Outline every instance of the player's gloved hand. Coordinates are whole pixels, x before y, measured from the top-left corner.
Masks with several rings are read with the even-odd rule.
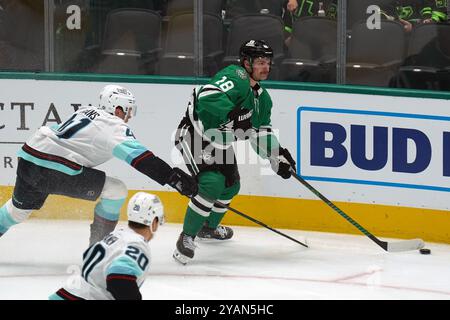
[[[228,115],[229,118],[232,122],[232,128],[237,139],[244,140],[248,138],[250,134],[250,129],[252,129],[251,117],[253,110],[245,109],[241,107],[240,108],[236,108],[231,111]]]
[[[278,153],[276,153],[272,156],[270,160],[272,169],[280,176],[284,179],[287,179],[291,177],[292,171],[291,173],[292,169],[295,173],[296,164],[294,160],[288,150],[284,148],[281,147],[278,149]]]
[[[198,186],[196,180],[190,175],[186,173],[180,169],[175,167],[167,183],[176,190],[182,195],[190,197],[196,195],[198,191]]]

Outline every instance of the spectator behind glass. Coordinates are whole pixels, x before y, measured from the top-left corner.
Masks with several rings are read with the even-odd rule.
[[[283,18],[285,26],[285,42],[286,46],[289,46],[291,39],[293,22],[302,17],[313,16],[318,16],[327,17],[333,19],[337,19],[337,0],[288,0],[287,5],[286,3]]]
[[[447,1],[449,0],[424,0],[424,6],[422,14],[423,14],[423,23],[438,22],[436,23],[445,22],[447,19]]]
[[[416,25],[435,22],[443,22],[447,20],[447,0],[393,0],[390,4],[381,9],[382,11],[389,20],[398,20],[404,27],[406,32],[411,32],[412,28]]]

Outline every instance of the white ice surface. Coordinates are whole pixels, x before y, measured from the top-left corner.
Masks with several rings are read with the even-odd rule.
[[[365,236],[359,236],[288,230],[281,231],[301,241],[306,241],[311,247],[307,249],[262,227],[234,227],[235,237],[227,242],[199,242],[194,259],[190,264],[183,266],[173,260],[172,253],[182,225],[166,224],[160,228],[155,238],[151,242],[152,258],[151,273],[141,289],[144,299],[163,300],[218,300],[243,299],[262,300],[347,299],[450,299],[450,245],[427,243],[426,247],[432,250],[432,255],[422,255],[417,251],[394,253],[385,252]],[[82,254],[87,245],[89,233],[89,221],[55,221],[31,219],[13,228],[0,239],[0,299],[46,299],[52,293],[73,279],[73,274],[79,271]]]

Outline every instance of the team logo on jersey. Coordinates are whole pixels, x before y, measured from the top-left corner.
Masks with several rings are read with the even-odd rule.
[[[242,79],[244,80],[247,79],[247,75],[246,72],[240,69],[239,69],[237,70],[236,71],[237,75]]]
[[[246,114],[240,115],[238,117],[238,121],[243,121],[248,119],[251,118],[253,111],[254,110],[249,110]]]
[[[131,128],[127,128],[126,132],[126,136],[129,136],[135,138],[134,134],[133,133],[130,129]]]
[[[206,162],[204,163],[211,163],[213,159],[213,157],[210,151],[204,150],[202,150],[201,153],[200,157]]]

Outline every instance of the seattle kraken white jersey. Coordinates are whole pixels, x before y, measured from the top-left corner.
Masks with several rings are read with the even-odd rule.
[[[135,139],[129,127],[122,119],[94,107],[80,107],[67,121],[57,126],[49,127],[43,126],[30,138],[19,152],[18,156],[43,167],[60,171],[73,175],[79,173],[71,162],[85,167],[95,167],[109,160],[114,156],[131,164],[132,160],[148,150]]]
[[[117,229],[102,240],[89,248],[83,255],[83,263],[81,277],[79,283],[75,282],[73,286],[63,288],[68,292],[78,297],[89,300],[114,300],[113,296],[107,290],[107,278],[110,277],[135,277],[137,285],[140,287],[143,283],[148,275],[150,262],[150,249],[143,237],[127,227]]]

